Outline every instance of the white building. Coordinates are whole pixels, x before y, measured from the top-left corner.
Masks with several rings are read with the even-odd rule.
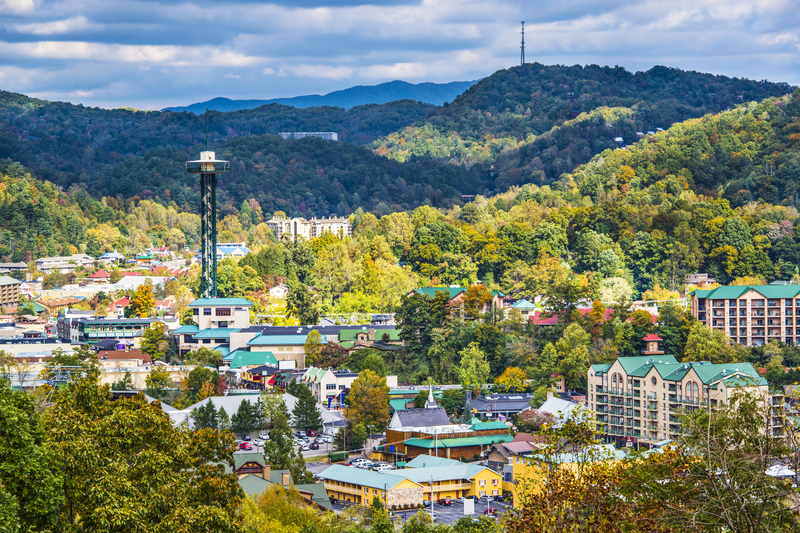
[[[343,217],[339,218],[332,217],[330,218],[313,218],[309,220],[301,217],[294,218],[282,217],[274,217],[267,222],[268,227],[272,230],[278,240],[285,234],[294,238],[300,236],[308,240],[319,237],[325,232],[329,232],[341,238],[352,235],[352,229],[349,220]]]
[[[62,256],[46,257],[40,258],[35,261],[37,270],[45,273],[49,273],[57,270],[63,273],[71,272],[80,266],[88,267],[94,265],[95,259],[86,254],[75,254],[68,256]]]

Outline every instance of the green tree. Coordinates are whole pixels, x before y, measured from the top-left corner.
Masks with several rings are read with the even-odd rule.
[[[315,329],[310,331],[306,338],[304,345],[305,359],[306,367],[314,366],[320,358],[324,344],[318,330]]]
[[[33,396],[24,392],[13,390],[7,381],[0,379],[0,508],[1,530],[13,533],[20,531],[48,531],[56,528],[59,511],[65,501],[62,473],[55,450],[45,438],[46,434],[35,405]]]
[[[140,347],[143,352],[149,354],[153,360],[164,360],[169,348],[169,338],[165,324],[159,321],[154,321],[142,334]]]
[[[155,366],[150,371],[145,379],[146,388],[145,393],[156,398],[161,398],[166,393],[167,389],[173,386],[172,380],[169,371],[163,367]]]
[[[301,325],[313,325],[318,323],[320,314],[315,295],[304,285],[300,283],[294,283],[290,285],[290,290],[287,299],[287,318],[294,317],[299,321]]]
[[[367,426],[380,430],[386,427],[389,422],[389,388],[386,384],[386,378],[366,369],[359,373],[359,377],[352,383],[350,392],[347,398],[347,407],[345,413],[346,418],[356,424]]]
[[[195,430],[206,429],[219,429],[219,414],[212,400],[208,400],[205,404],[193,409],[190,414],[193,422]]]
[[[263,426],[263,421],[260,410],[255,403],[251,403],[248,399],[243,399],[238,408],[237,412],[231,416],[231,428],[233,432],[242,434],[251,432]]]
[[[314,430],[318,430],[322,425],[321,415],[317,401],[307,386],[301,384],[292,389],[291,393],[296,395],[298,399],[292,412],[295,426],[305,431]]]
[[[459,379],[462,385],[465,390],[475,390],[479,389],[488,382],[490,371],[490,364],[486,359],[485,355],[479,347],[477,343],[473,342],[466,348],[459,353],[460,361],[458,372]]]
[[[683,359],[684,362],[696,361],[709,361],[712,363],[725,363],[736,362],[738,358],[735,348],[731,345],[729,340],[726,335],[722,331],[709,328],[697,320],[691,325],[684,352]]]
[[[211,384],[216,389],[220,376],[216,371],[202,367],[195,367],[188,375],[184,387],[189,396],[192,401],[195,401],[199,394],[205,383]]]
[[[122,391],[129,390],[133,390],[134,387],[131,372],[127,369],[125,373],[121,379],[114,382],[111,387],[112,390],[118,390]]]
[[[155,298],[153,292],[153,285],[149,278],[144,283],[137,288],[129,304],[125,309],[125,317],[138,317],[145,318],[151,316],[155,305]]]
[[[223,431],[227,431],[231,430],[231,421],[229,416],[223,407],[221,406],[218,411],[217,416],[217,425],[219,430]]]
[[[361,370],[370,370],[379,376],[384,377],[386,376],[386,370],[384,360],[378,351],[371,351],[364,359],[361,365]]]
[[[414,407],[418,409],[424,408],[429,396],[429,392],[424,390],[420,390],[414,398]]]
[[[313,479],[312,475],[306,470],[302,455],[295,447],[291,429],[288,423],[288,419],[283,412],[278,412],[273,424],[273,428],[270,433],[270,439],[265,445],[264,451],[267,462],[276,470],[290,470],[293,482],[299,484],[311,482],[309,478]]]
[[[572,324],[564,330],[564,336],[555,345],[559,360],[558,369],[560,374],[564,377],[566,388],[585,388],[590,358],[588,348],[591,338],[578,324]]]
[[[463,390],[457,389],[447,389],[442,392],[442,396],[440,400],[441,405],[450,416],[459,416],[463,411],[465,400],[465,394]]]

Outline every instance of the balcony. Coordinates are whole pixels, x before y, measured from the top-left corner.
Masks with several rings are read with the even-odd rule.
[[[683,402],[684,404],[693,405],[699,405],[699,398],[695,398],[685,397],[683,398]]]
[[[655,393],[645,394],[644,398],[650,400],[656,400],[657,398],[657,394]]]
[[[612,397],[609,402],[610,404],[615,405],[623,405],[623,400],[614,398]]]
[[[605,396],[599,396],[598,394],[596,401],[596,403],[601,404],[605,404],[609,402]]]
[[[647,409],[650,410],[658,410],[658,406],[657,402],[652,402],[648,404]]]
[[[609,391],[607,387],[596,385],[595,387],[595,391],[598,393],[608,393]]]
[[[657,415],[655,414],[649,414],[644,417],[647,420],[657,420]]]
[[[594,410],[598,413],[608,413],[609,411],[609,410],[608,406],[599,406]]]

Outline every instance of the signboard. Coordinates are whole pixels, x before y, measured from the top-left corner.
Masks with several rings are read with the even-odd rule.
[[[471,498],[465,498],[463,507],[464,509],[464,515],[471,515],[475,512],[474,506],[475,500]]]
[[[627,437],[626,445],[624,446],[628,447],[632,447],[633,445],[633,443],[630,436]]]

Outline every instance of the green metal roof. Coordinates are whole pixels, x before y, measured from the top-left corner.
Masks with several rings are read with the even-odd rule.
[[[752,290],[769,299],[790,298],[794,298],[800,294],[800,285],[749,285],[745,286],[722,286],[708,291],[704,298],[715,299],[735,299]],[[703,297],[698,294],[698,298]]]
[[[636,377],[643,377],[647,375],[653,366],[658,366],[659,364],[674,365],[678,364],[677,359],[671,355],[661,355],[657,358],[650,356],[620,357],[617,360],[629,376]]]
[[[260,366],[265,365],[278,367],[278,362],[273,353],[268,351],[260,352],[253,352],[240,350],[236,350],[233,354],[233,356],[230,361],[230,369],[236,369],[251,366]]]
[[[274,346],[297,345],[304,345],[308,336],[303,334],[291,335],[263,335],[259,335],[246,343],[250,346]],[[325,344],[328,342],[323,338],[320,342],[320,344]]]
[[[490,422],[482,422],[473,424],[471,427],[472,430],[480,431],[481,430],[489,430],[502,429],[508,431],[508,427],[505,423],[498,421],[492,421]]]
[[[458,460],[424,454],[422,454],[407,463],[405,468],[418,468],[437,467],[458,465],[461,464]]]
[[[339,342],[339,346],[345,349],[350,349],[354,347],[355,345],[355,343],[351,341],[350,341]]]
[[[195,325],[184,325],[174,330],[173,334],[194,334],[199,332],[199,326]]]
[[[0,285],[4,285],[21,284],[22,282],[12,277],[3,275],[4,276],[0,276]]]
[[[231,333],[235,333],[241,330],[237,328],[207,328],[194,335],[194,339],[229,339]]]
[[[270,486],[274,484],[271,482],[253,474],[248,474],[237,481],[247,496],[256,496],[261,494]]]
[[[233,454],[234,459],[234,463],[235,471],[242,467],[245,463],[250,462],[254,462],[264,467],[267,464],[264,455],[261,453],[257,453],[237,453]]]
[[[276,470],[274,469],[270,471],[270,482],[278,485],[282,485],[282,476],[285,472],[291,474],[290,470],[286,469],[282,470]],[[293,479],[292,482],[293,484]]]
[[[214,352],[215,351],[221,354],[223,359],[228,356],[230,352],[230,348],[225,346],[218,346],[214,348]]]
[[[189,307],[234,306],[253,306],[253,303],[243,298],[199,298],[189,304]]]
[[[612,365],[614,363],[608,363],[604,364],[594,364],[590,366],[595,374],[602,374],[608,371],[608,370]]]
[[[312,493],[312,501],[318,505],[328,510],[333,510],[326,490],[323,483],[312,483],[308,484],[294,485],[294,488],[301,492]]]
[[[45,312],[49,309],[48,308],[42,305],[37,302],[33,302],[34,311],[38,314],[38,313]]]
[[[392,409],[396,411],[401,410],[405,410],[407,403],[410,401],[406,399],[389,399],[389,403]]]
[[[387,472],[378,472],[340,465],[335,463],[319,475],[325,479],[380,489],[381,491],[385,487],[390,489],[399,484],[406,478],[401,475],[391,474]]]
[[[452,448],[487,445],[503,442],[509,442],[513,440],[513,436],[506,434],[497,435],[470,437],[443,439],[438,439],[438,447],[445,448]],[[404,441],[404,445],[413,446],[428,449],[434,449],[435,439],[412,438]]]
[[[482,466],[466,463],[459,462],[454,465],[419,468],[407,468],[401,471],[392,471],[391,474],[400,475],[417,483],[423,484],[433,481],[440,481],[460,479],[468,480],[487,468]]]

